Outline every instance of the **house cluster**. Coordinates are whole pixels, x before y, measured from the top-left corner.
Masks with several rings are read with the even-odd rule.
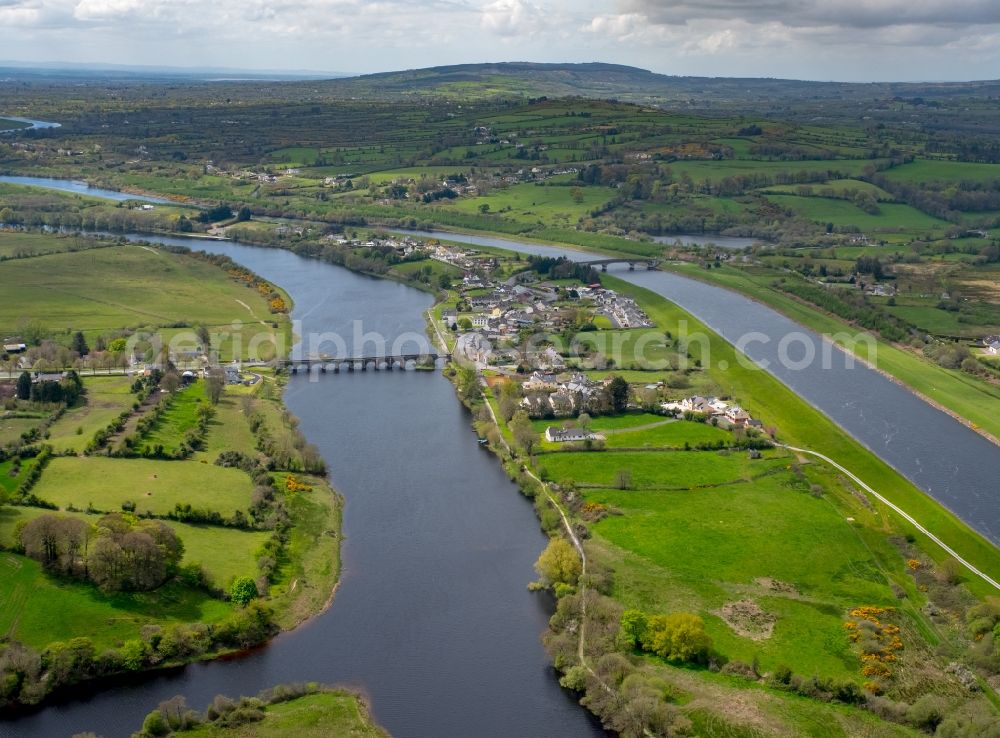
[[[578,313],[578,307],[562,298],[556,287],[542,283],[528,285],[511,282],[497,284],[476,274],[467,274],[463,280],[463,292],[471,314],[467,315],[474,330],[492,339],[499,339],[518,334],[522,329],[560,330],[569,326]],[[648,327],[653,324],[635,301],[630,298],[595,284],[590,286],[574,288],[566,293],[596,315],[604,315],[615,329]],[[455,329],[459,326],[460,316],[457,310],[444,310],[441,317],[448,329]]]
[[[653,324],[645,313],[632,298],[619,294],[612,290],[606,289],[598,285],[577,288],[576,292],[580,299],[592,299],[600,312],[610,320],[614,328],[621,329],[644,327],[651,327]]]
[[[982,344],[985,349],[987,354],[994,355],[1000,355],[1000,335],[991,335],[982,339]]]
[[[714,397],[692,396],[679,401],[666,402],[661,404],[661,408],[668,413],[697,413],[729,426],[737,428],[762,428],[760,420],[753,419],[747,411],[737,404]]]
[[[556,374],[542,371],[534,371],[522,385],[525,396],[520,403],[530,416],[541,417],[548,416],[567,417],[591,410],[601,397],[606,382],[594,382],[582,373],[573,373],[568,379],[559,380]]]
[[[341,234],[332,234],[324,237],[339,246],[352,249],[356,248],[393,249],[401,256],[405,258],[414,254],[427,251],[427,246],[423,242],[407,236],[374,236],[368,239],[349,238]]]

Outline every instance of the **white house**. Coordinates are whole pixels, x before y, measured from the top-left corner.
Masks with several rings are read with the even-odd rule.
[[[546,428],[545,435],[546,440],[550,442],[562,443],[569,442],[583,442],[589,440],[604,440],[602,435],[577,428],[562,429],[550,426]]]

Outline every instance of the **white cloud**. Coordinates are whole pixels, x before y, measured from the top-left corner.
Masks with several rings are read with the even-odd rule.
[[[482,28],[489,32],[505,37],[517,35],[532,35],[541,30],[547,24],[540,10],[535,6],[522,0],[496,0],[482,7],[480,14],[480,24]]]

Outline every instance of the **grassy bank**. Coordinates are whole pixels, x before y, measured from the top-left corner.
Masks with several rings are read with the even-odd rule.
[[[344,690],[311,684],[296,684],[269,689],[254,697],[242,697],[237,700],[218,695],[205,712],[198,714],[188,709],[182,697],[175,697],[147,715],[142,730],[135,734],[139,738],[151,738],[168,734],[188,736],[192,738],[324,738],[331,736],[358,738],[387,738],[388,734],[374,722],[361,696]]]

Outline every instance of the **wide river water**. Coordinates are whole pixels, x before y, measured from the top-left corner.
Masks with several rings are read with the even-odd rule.
[[[529,593],[525,585],[535,577],[532,564],[546,543],[533,510],[490,453],[481,449],[450,383],[438,372],[368,372],[292,377],[284,397],[308,439],[318,445],[329,466],[332,483],[345,497],[342,579],[332,608],[307,624],[244,658],[195,665],[167,674],[138,679],[54,705],[16,721],[0,723],[0,736],[55,738],[89,730],[109,738],[130,735],[157,703],[179,693],[200,710],[217,694],[249,695],[271,685],[306,680],[355,685],[370,695],[375,717],[397,738],[439,738],[454,736],[537,736],[575,738],[604,735],[602,730],[559,684],[539,641],[553,606],[547,596]],[[351,340],[358,320],[363,331],[388,337],[424,333],[423,311],[432,303],[429,295],[394,282],[367,277],[275,249],[261,249],[229,243],[143,237],[223,253],[285,288],[295,301],[294,318],[302,321],[302,333],[334,331]]]
[[[180,693],[199,708],[216,694],[251,694],[273,684],[299,679],[358,685],[371,696],[374,714],[396,736],[595,736],[603,732],[558,684],[538,641],[552,603],[526,591],[532,563],[545,542],[529,503],[521,498],[490,455],[480,449],[450,384],[436,372],[369,372],[291,379],[285,398],[307,437],[318,445],[330,465],[332,482],[346,497],[343,578],[332,608],[305,626],[240,659],[201,664],[80,695],[13,722],[0,723],[0,737],[65,736],[88,729],[111,738],[128,735],[159,701]],[[773,310],[732,292],[666,272],[621,271],[617,274],[677,302],[732,342],[755,330],[763,339],[746,346],[751,359],[771,361],[771,371],[879,455],[995,542],[1000,541],[1000,448],[861,364],[850,369],[838,351],[827,368],[814,364],[795,370],[778,364],[778,342],[793,332],[820,346],[821,339]],[[302,331],[333,331],[351,337],[358,319],[364,332],[393,336],[422,333],[430,297],[403,285],[362,276],[286,252],[222,242],[136,236],[226,254],[286,289],[295,301],[294,318],[302,321]],[[418,235],[579,259],[593,258],[577,251],[493,238],[434,232]]]

